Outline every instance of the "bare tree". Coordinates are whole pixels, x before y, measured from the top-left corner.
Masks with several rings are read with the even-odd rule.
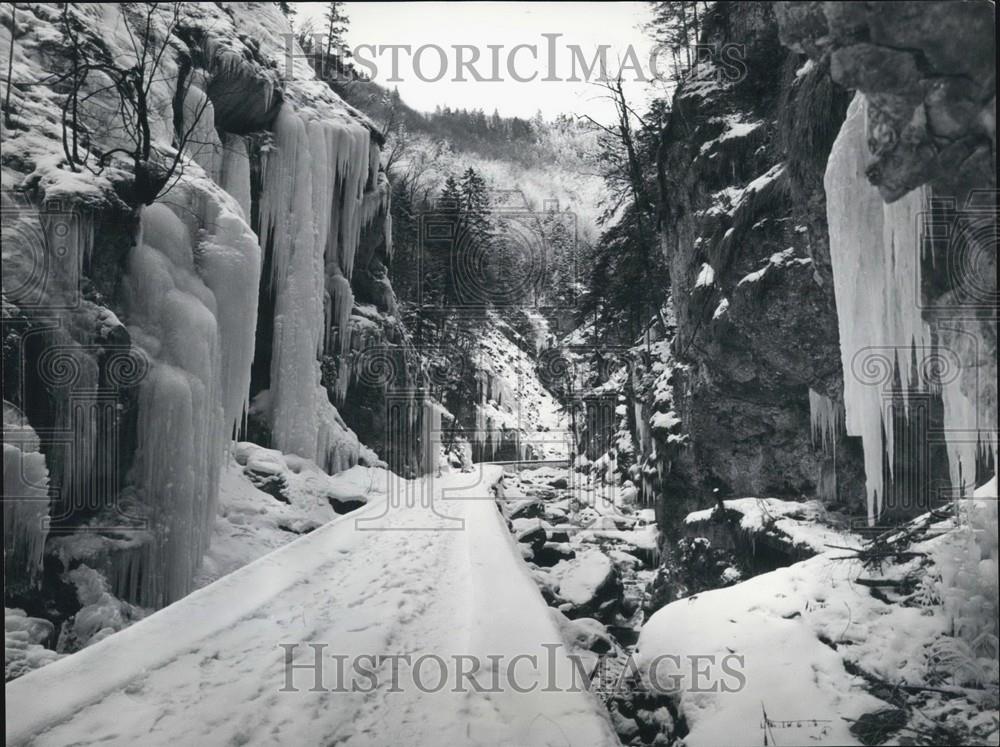
[[[620,184],[624,189],[619,190],[612,212],[630,195],[637,208],[641,231],[643,216],[653,215],[653,204],[649,197],[643,175],[643,165],[638,151],[633,120],[637,120],[641,128],[649,129],[651,125],[630,106],[623,89],[622,77],[620,72],[617,78],[594,84],[606,89],[605,98],[611,100],[615,108],[616,122],[610,126],[603,125],[587,114],[582,116],[601,132],[606,139],[605,155],[612,166],[603,175],[606,180]]]
[[[10,31],[11,35],[7,71],[6,88],[4,106],[5,125],[9,128],[13,126],[13,122],[11,106],[10,102],[12,89],[14,48],[17,30],[16,19],[17,3],[11,3],[11,27]]]
[[[150,204],[169,189],[183,173],[185,152],[208,105],[207,97],[177,121],[171,149],[164,149],[155,144],[151,122],[155,115],[151,96],[154,85],[166,81],[163,62],[179,20],[182,4],[178,2],[163,8],[161,3],[127,3],[122,8],[123,25],[131,46],[133,65],[125,66],[105,47],[82,38],[82,27],[69,3],[63,6],[62,26],[69,49],[70,69],[61,79],[69,88],[62,110],[62,143],[67,162],[73,171],[85,169],[95,174],[101,174],[118,154],[130,161],[133,169],[135,200],[141,204]],[[83,120],[88,103],[108,94],[113,102],[102,125],[123,145],[104,150],[97,146]],[[174,101],[182,106],[193,82],[190,75],[178,78]],[[156,29],[158,17],[167,19],[163,31]],[[101,84],[89,91],[87,84],[98,78]]]

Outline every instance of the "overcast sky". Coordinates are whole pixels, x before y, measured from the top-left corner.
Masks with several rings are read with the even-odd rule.
[[[377,69],[374,79],[388,86],[397,86],[403,99],[417,110],[432,111],[437,105],[491,111],[498,109],[502,115],[530,117],[540,110],[547,119],[561,113],[589,114],[605,122],[613,113],[610,103],[602,99],[601,89],[592,83],[567,81],[575,68],[579,79],[605,44],[609,74],[613,76],[621,60],[625,67],[626,90],[631,100],[641,106],[658,84],[641,82],[640,77],[653,78],[649,61],[653,43],[643,28],[650,16],[647,2],[376,2],[345,2],[349,20],[348,43],[354,49],[370,44],[357,52]],[[323,31],[325,3],[297,3],[296,25],[300,28],[307,18],[313,18],[317,31]],[[382,45],[409,45],[410,53],[400,47],[396,51],[398,80],[390,81],[393,50]],[[469,61],[478,53],[479,59],[459,74],[459,57]],[[455,45],[473,45],[477,50],[455,51]],[[569,45],[578,45],[580,56],[575,56]],[[476,81],[473,70],[486,80]],[[528,83],[513,78],[534,78]]]

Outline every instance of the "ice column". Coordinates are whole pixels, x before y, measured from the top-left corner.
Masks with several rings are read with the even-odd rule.
[[[16,407],[4,401],[4,487],[3,498],[4,540],[4,565],[8,583],[17,578],[26,578],[32,586],[39,580],[42,569],[44,545],[48,530],[49,505],[48,496],[48,472],[44,455],[40,453],[38,436]]]
[[[865,97],[858,92],[852,102],[831,153],[824,180],[844,379],[845,421],[846,433],[863,438],[867,484],[869,520],[873,522],[881,507],[883,476],[883,449],[892,454],[892,423],[883,421],[896,376],[905,391],[918,387],[921,382],[911,380],[913,369],[908,363],[915,352],[918,361],[917,374],[934,355],[930,331],[922,318],[919,279],[921,213],[926,207],[926,191],[919,187],[892,204],[885,204],[864,173],[871,160],[867,143]],[[961,404],[948,391],[944,392],[947,427],[967,428]],[[883,429],[888,443],[883,444]]]
[[[137,603],[159,607],[186,594],[208,542],[214,521],[222,454],[225,445],[222,367],[216,296],[197,275],[190,235],[183,222],[167,207],[158,203],[143,209],[140,243],[130,252],[124,290],[133,341],[149,354],[154,362],[139,391],[138,446],[132,479],[149,514],[155,536],[150,556],[139,575]]]

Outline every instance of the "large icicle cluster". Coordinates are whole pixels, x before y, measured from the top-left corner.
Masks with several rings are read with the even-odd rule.
[[[893,454],[893,427],[887,415],[895,394],[906,405],[908,390],[941,388],[953,484],[963,475],[967,488],[974,473],[976,442],[966,434],[976,422],[974,405],[961,390],[956,368],[963,364],[952,351],[937,348],[923,316],[919,282],[922,213],[928,206],[926,189],[916,189],[891,204],[884,203],[877,189],[869,183],[864,170],[870,164],[865,96],[858,92],[852,102],[829,159],[824,181],[843,369],[847,434],[863,437],[870,522],[881,510],[883,479],[883,453]]]
[[[864,172],[870,161],[867,141],[865,97],[859,93],[854,97],[830,156],[824,181],[844,377],[846,433],[863,438],[870,522],[880,510],[883,487],[883,448],[892,454],[892,427],[883,421],[893,379],[898,376],[904,390],[911,386],[908,362],[912,349],[928,350],[930,334],[921,317],[917,279],[919,256],[917,225],[920,212],[925,206],[924,190],[915,190],[895,203],[885,205],[876,188],[869,183]]]
[[[371,140],[369,130],[353,120],[315,117],[310,111],[299,112],[285,102],[274,125],[275,149],[268,154],[263,180],[260,235],[271,251],[275,304],[274,343],[271,367],[271,420],[273,445],[283,451],[295,453],[329,468],[341,460],[338,456],[328,463],[330,446],[338,435],[330,429],[337,420],[324,412],[328,404],[320,379],[319,355],[328,350],[338,356],[337,401],[343,401],[350,378],[350,315],[355,301],[350,283],[362,228],[382,213],[382,190],[378,189],[378,147]]]
[[[5,142],[19,157],[4,164],[4,182],[42,194],[43,200],[12,212],[4,194],[4,306],[68,308],[64,325],[45,332],[39,370],[50,367],[48,429],[72,432],[73,449],[41,453],[5,443],[6,492],[60,499],[52,512],[76,506],[108,508],[121,498],[129,516],[147,518],[150,532],[102,539],[100,561],[116,595],[145,606],[161,606],[187,593],[214,524],[220,473],[226,452],[247,410],[266,245],[271,258],[275,313],[270,385],[274,446],[313,460],[331,473],[378,459],[347,427],[320,381],[320,359],[324,352],[339,358],[338,397],[343,400],[351,373],[352,273],[366,229],[381,229],[390,252],[389,185],[379,166],[380,148],[365,117],[345,104],[298,54],[286,68],[288,23],[276,5],[236,4],[237,12],[213,3],[186,3],[176,25],[168,8],[157,10],[149,18],[159,66],[147,93],[151,145],[168,162],[172,147],[183,146],[179,164],[153,204],[138,209],[139,233],[123,262],[124,278],[111,272],[123,231],[104,236],[109,219],[121,222],[124,200],[148,198],[125,189],[132,173],[127,158],[113,160],[102,177],[64,168],[57,96],[15,89],[18,111],[37,109],[37,128],[5,130]],[[110,4],[81,4],[67,9],[85,44],[96,42],[124,66],[143,54],[127,9]],[[49,502],[5,502],[5,545],[9,560],[33,574],[41,556]],[[42,80],[53,62],[49,41],[60,20],[43,6],[18,13],[20,34],[13,49],[17,80]],[[117,122],[116,94],[94,75],[82,90],[80,119],[89,129],[86,147],[109,154],[132,145]],[[123,341],[144,352],[143,380],[122,385],[130,407],[110,411],[74,406],[73,397],[89,399],[116,383],[96,351],[111,350]],[[113,432],[128,449],[129,471],[122,491],[105,489],[111,474],[101,438]],[[40,285],[35,277],[38,245],[61,248],[59,262]],[[81,274],[93,283],[113,311],[87,298],[78,311]],[[100,313],[119,317],[129,329],[105,338]],[[7,242],[8,227],[15,223],[27,240]],[[263,155],[259,171],[251,166],[252,143]],[[36,289],[35,297],[12,298],[9,290]],[[259,219],[263,242],[249,227]],[[54,381],[72,373],[72,382]]]
[[[160,605],[184,595],[207,543],[214,512],[222,453],[223,415],[221,400],[221,355],[214,296],[195,271],[192,247],[185,226],[165,205],[152,205],[142,215],[142,240],[130,253],[126,281],[126,304],[132,324],[130,330],[134,338],[156,361],[141,389],[139,404],[138,447],[135,482],[159,532],[151,561],[161,569],[143,574],[141,586],[129,595],[148,605]]]
[[[811,389],[809,394],[811,429],[812,440],[814,445],[819,444],[826,453],[835,452],[836,442],[843,428],[842,415],[840,408],[834,400]]]
[[[259,244],[246,221],[250,190],[250,167],[244,142],[234,137],[227,150],[211,125],[214,112],[201,90],[193,86],[188,90],[184,125],[198,132],[199,147],[184,179],[167,192],[162,201],[142,210],[140,239],[129,255],[124,295],[133,340],[147,351],[154,364],[140,388],[137,456],[132,479],[152,523],[155,538],[142,559],[142,567],[127,574],[129,588],[114,591],[147,606],[159,606],[186,594],[207,544],[214,521],[222,457],[247,408],[251,366],[253,358],[261,261]],[[200,112],[197,124],[186,119]],[[218,179],[231,195],[213,181]]]
[[[26,578],[31,585],[39,580],[42,569],[44,544],[48,531],[49,504],[48,499],[48,471],[45,457],[39,450],[38,436],[16,408],[5,401],[3,414],[4,436],[3,452],[4,492],[3,510],[4,532],[4,565],[9,584],[15,577]]]

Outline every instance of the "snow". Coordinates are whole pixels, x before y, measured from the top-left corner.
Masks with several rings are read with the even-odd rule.
[[[884,562],[877,570],[847,558],[851,551],[823,546],[859,547],[861,537],[822,526],[820,504],[747,498],[724,502],[726,507],[742,513],[741,526],[752,531],[770,524],[812,545],[821,554],[791,566],[767,573],[727,588],[710,591],[668,605],[649,618],[640,635],[637,658],[645,677],[659,654],[742,655],[743,685],[732,692],[708,690],[712,682],[695,683],[689,669],[672,693],[691,730],[686,745],[760,744],[762,707],[770,720],[794,722],[781,730],[779,744],[857,744],[856,737],[848,731],[849,720],[890,706],[870,694],[865,680],[848,672],[856,667],[892,685],[939,685],[934,652],[954,649],[955,636],[963,633],[956,620],[975,621],[974,627],[963,634],[971,637],[996,626],[996,503],[996,478],[977,492],[977,500],[966,502],[971,518],[956,525],[952,519],[937,522],[928,538],[914,543],[910,549],[927,557]],[[859,577],[884,577],[890,582],[916,578],[926,587],[944,591],[916,594],[905,601],[888,601],[857,582]],[[949,718],[974,720],[995,733],[988,711],[973,702],[950,701]],[[966,557],[968,538],[985,529],[993,544],[981,544]],[[661,691],[670,685],[670,667],[657,669]],[[687,516],[688,524],[710,519],[711,509]],[[950,594],[948,588],[961,588],[962,593]]]
[[[801,66],[795,71],[795,77],[800,78],[804,76],[813,70],[815,66],[814,60],[810,58]]]
[[[706,216],[723,214],[732,215],[750,195],[761,191],[777,180],[784,174],[786,164],[782,163],[777,164],[764,173],[753,180],[743,187],[727,187],[713,194],[713,204],[703,212]]]
[[[715,275],[713,268],[708,263],[702,263],[702,264],[695,282],[695,287],[709,287],[714,283]]]
[[[826,512],[822,502],[815,500],[800,502],[769,498],[748,497],[723,501],[725,508],[738,512],[740,516],[740,528],[754,534],[766,530],[773,530],[789,538],[792,544],[805,547],[817,553],[826,552],[831,544],[843,546],[857,546],[857,540],[854,536],[831,528],[824,523]],[[715,507],[687,514],[685,524],[695,524],[712,520]]]
[[[9,681],[28,672],[46,665],[58,659],[60,655],[43,645],[54,633],[54,626],[49,620],[27,616],[24,610],[5,607],[5,681]]]
[[[684,742],[690,747],[761,743],[762,706],[772,720],[823,719],[827,724],[782,730],[783,744],[856,744],[841,716],[874,710],[884,704],[863,690],[863,681],[846,673],[840,654],[819,641],[813,626],[829,629],[832,639],[838,639],[850,621],[839,596],[840,586],[827,587],[800,565],[755,578],[733,587],[704,593],[669,605],[657,612],[642,629],[637,648],[640,668],[646,674],[655,654],[660,653],[743,656],[744,689],[734,692],[720,692],[722,686],[738,687],[734,678],[723,678],[714,686],[707,681],[698,682],[688,669],[672,670],[667,661],[655,669],[661,690],[675,672],[682,676],[679,704],[690,731]],[[846,593],[855,608],[863,602]],[[830,611],[816,601],[825,598]],[[798,618],[785,619],[792,612],[800,613]],[[839,629],[830,623],[843,621]],[[811,612],[810,601],[819,608]]]
[[[678,700],[691,732],[684,740],[689,747],[761,743],[762,705],[771,720],[805,720],[801,726],[782,730],[783,744],[857,744],[842,716],[856,717],[886,705],[864,690],[864,681],[847,673],[843,665],[846,656],[897,681],[918,666],[924,641],[941,628],[941,619],[923,616],[919,609],[894,606],[888,610],[863,587],[850,583],[859,573],[859,567],[821,555],[793,566],[756,577],[732,587],[707,592],[668,605],[656,613],[642,629],[638,645],[640,667],[645,673],[656,655],[664,653],[743,656],[744,688],[735,692],[703,691],[712,684],[696,683],[688,670]],[[658,667],[660,684],[669,682],[670,666]],[[833,642],[852,641],[836,650],[820,641],[820,635]],[[816,727],[808,722],[809,718],[826,721]],[[906,636],[894,636],[894,630],[907,631]]]
[[[223,470],[220,487],[220,502],[209,549],[195,578],[195,589],[204,586],[333,520],[351,506],[385,499],[386,473],[383,467],[354,466],[332,477],[311,462],[245,442],[235,445],[233,456]],[[243,468],[257,474],[277,476],[287,503],[255,487]]]
[[[578,606],[586,604],[592,600],[600,587],[608,578],[613,570],[611,562],[605,554],[598,550],[591,550],[580,553],[573,561],[560,561],[560,564],[566,564],[567,568],[561,575],[555,567],[552,572],[560,576],[559,593],[561,598]]]
[[[745,122],[739,119],[739,115],[729,115],[723,119],[724,127],[723,132],[717,137],[702,144],[700,151],[702,155],[707,153],[719,143],[734,139],[745,138],[759,128],[764,123],[760,121],[754,122]]]
[[[649,422],[652,429],[657,430],[671,430],[682,422],[673,410],[665,413],[654,413],[650,418]]]
[[[723,318],[727,314],[729,307],[729,302],[727,298],[723,298],[719,303],[716,308],[713,314],[713,320],[717,320]]]
[[[782,252],[772,254],[765,266],[759,270],[748,274],[738,281],[737,287],[758,282],[763,279],[767,271],[773,267],[781,267],[792,264],[803,265],[808,265],[812,263],[811,259],[807,257],[794,257],[794,248],[790,247]]]
[[[587,692],[568,690],[573,674],[560,634],[486,488],[500,477],[500,468],[488,467],[474,474],[456,473],[434,480],[435,501],[445,502],[444,511],[464,521],[463,531],[418,530],[413,527],[443,527],[440,516],[419,506],[392,508],[382,499],[336,520],[193,593],[123,631],[7,684],[7,743],[44,745],[103,741],[120,744],[326,743],[353,744],[613,744],[617,742],[599,702]],[[534,692],[516,692],[510,685],[506,663],[495,670],[501,692],[447,687],[436,693],[422,693],[412,685],[412,672],[401,662],[398,692],[390,693],[389,663],[383,663],[373,692],[311,692],[312,671],[293,672],[297,692],[279,692],[285,683],[283,643],[298,644],[296,664],[313,661],[307,642],[326,643],[328,655],[436,654],[448,660],[458,654],[505,656],[537,654],[537,666],[525,660],[517,668],[518,684]],[[382,528],[410,531],[362,531],[355,518],[376,519]],[[487,688],[495,672],[487,668],[476,677]],[[336,667],[329,658],[323,681],[328,688]],[[551,675],[562,691],[540,691]],[[437,667],[427,666],[423,677],[436,682]]]
[[[483,328],[476,363],[479,385],[477,415],[477,438],[490,440],[493,452],[488,457],[493,459],[506,433],[518,439],[520,458],[529,458],[529,447],[533,457],[543,459],[567,459],[572,438],[566,416],[558,402],[539,380],[532,357],[506,335],[515,333],[492,314]]]

